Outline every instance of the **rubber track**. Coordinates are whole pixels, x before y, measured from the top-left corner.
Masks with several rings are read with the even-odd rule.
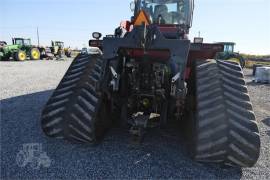
[[[61,139],[65,139],[76,142],[95,142],[100,135],[96,133],[96,129],[101,127],[96,127],[99,120],[97,116],[99,109],[101,98],[97,90],[97,86],[101,79],[103,68],[103,61],[100,55],[79,55],[72,63],[62,80],[56,89],[43,110],[41,119],[43,132],[48,136]]]
[[[196,75],[197,109],[196,132],[197,132],[195,144],[195,160],[203,162],[215,162],[233,166],[247,167],[251,167],[257,162],[260,152],[260,138],[257,124],[248,93],[241,67],[237,64],[232,62],[215,60],[209,60],[205,61],[197,61]]]

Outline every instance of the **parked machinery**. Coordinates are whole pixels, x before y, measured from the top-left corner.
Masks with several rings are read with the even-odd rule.
[[[0,41],[0,48],[1,48],[7,45],[8,44],[4,41]]]
[[[216,58],[219,59],[224,60],[228,60],[230,61],[239,63],[242,68],[246,67],[245,66],[245,59],[238,53],[234,51],[235,47],[236,44],[233,42],[221,42],[218,44],[222,44],[224,47],[224,48],[223,52],[218,53]]]
[[[3,48],[8,44],[4,41],[0,41],[0,59],[1,61],[4,56]]]
[[[52,41],[51,44],[51,50],[55,57],[60,58],[64,57],[62,56],[71,57],[71,52],[70,48],[65,48],[64,46],[64,42],[58,41]]]
[[[39,60],[40,58],[40,49],[37,47],[32,45],[31,43],[31,39],[16,38],[12,38],[12,45],[7,45],[0,47],[0,60],[8,60],[12,57],[15,60],[19,61],[23,61],[27,59],[28,56],[31,60]]]
[[[165,127],[173,121],[181,121],[188,134],[191,154],[195,160],[203,162],[215,162],[234,166],[247,167],[253,166],[259,157],[260,147],[260,136],[245,82],[242,70],[238,63],[213,59],[218,52],[222,52],[224,47],[220,44],[191,43],[187,36],[192,23],[193,9],[193,0],[135,0],[131,7],[135,11],[131,21],[123,21],[113,35],[108,35],[101,40],[101,33],[93,33],[94,39],[89,41],[90,46],[102,48],[102,53],[89,55],[79,55],[74,60],[42,112],[42,127],[45,134],[50,137],[83,143],[94,143],[100,140],[113,123],[118,123],[129,129],[131,135],[140,141],[145,134],[148,128]]]

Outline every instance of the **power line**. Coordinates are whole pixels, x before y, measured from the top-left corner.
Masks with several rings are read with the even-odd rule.
[[[37,26],[37,36],[38,42],[38,46],[40,46],[39,35],[39,30]]]

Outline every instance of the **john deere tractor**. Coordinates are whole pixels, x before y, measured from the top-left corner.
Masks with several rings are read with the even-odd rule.
[[[242,68],[246,67],[245,66],[245,59],[238,53],[234,51],[234,48],[236,44],[233,42],[220,42],[217,44],[222,44],[224,47],[223,52],[218,53],[217,56],[218,59],[231,61],[234,62],[239,63]]]
[[[192,43],[188,38],[189,30],[192,24],[194,0],[135,0],[131,5],[134,15],[130,21],[122,21],[121,26],[116,28],[113,34],[102,37],[100,33],[93,33],[93,38],[89,42],[90,47],[99,47],[103,51],[92,54],[79,54],[72,63],[43,110],[41,123],[43,131],[47,136],[79,143],[94,143],[101,142],[108,129],[115,125],[119,125],[124,130],[128,130],[132,139],[142,143],[150,128],[165,128],[169,125],[181,124],[179,131],[186,132],[189,151],[194,159],[201,162],[211,162],[242,167],[249,167],[254,165],[258,159],[260,152],[260,135],[241,67],[238,63],[216,59],[216,53],[222,52],[224,48],[222,44]]]
[[[52,41],[51,44],[51,51],[54,55],[54,56],[58,58],[62,58],[63,56],[70,57],[71,57],[71,52],[69,48],[65,48],[64,46],[64,42],[58,41]]]
[[[40,52],[39,48],[35,47],[36,46],[31,45],[31,41],[30,39],[16,38],[12,38],[12,45],[7,45],[0,47],[0,60],[8,60],[12,57],[15,60],[19,61],[23,61],[27,59],[28,56],[31,60],[36,60],[40,59]]]

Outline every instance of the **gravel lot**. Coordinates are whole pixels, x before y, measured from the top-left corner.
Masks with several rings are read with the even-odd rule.
[[[242,169],[234,168],[224,168],[214,165],[207,165],[194,162],[187,156],[188,152],[185,148],[185,143],[179,134],[174,128],[166,131],[154,131],[148,134],[144,142],[141,146],[131,144],[127,132],[112,129],[101,144],[96,146],[86,145],[78,145],[45,137],[41,131],[39,118],[43,107],[54,89],[60,80],[71,62],[71,60],[66,61],[38,61],[16,62],[0,62],[1,111],[1,179],[45,179],[58,178],[77,179],[96,178],[100,179],[153,178],[166,179],[164,178],[183,179],[268,179],[270,176],[270,155],[269,151],[270,143],[270,85],[259,85],[252,82],[251,70],[245,70],[247,82],[260,129],[262,143],[261,156],[255,167]],[[29,163],[20,168],[16,162],[16,156],[23,147],[23,144],[36,143],[42,144],[43,152],[46,152],[51,161],[48,168],[42,166],[38,169],[34,169],[30,166],[33,159],[29,158]],[[30,153],[28,157],[33,157]]]

